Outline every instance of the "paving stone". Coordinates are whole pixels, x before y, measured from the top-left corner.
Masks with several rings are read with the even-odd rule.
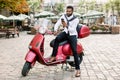
[[[72,70],[68,69],[67,71],[61,69],[61,65],[53,66],[49,66],[41,65],[41,64],[37,62],[33,68],[30,71],[27,77],[22,77],[21,72],[23,66],[25,62],[24,58],[28,50],[28,46],[34,35],[27,35],[27,33],[26,32],[22,32],[21,31],[19,39],[18,37],[8,39],[4,38],[0,38],[0,80],[120,80],[120,52],[119,54],[120,46],[120,34],[116,35],[108,34],[93,34],[83,39],[78,39],[78,43],[79,41],[82,45],[84,49],[84,55],[82,64],[80,65],[81,67],[81,76],[77,78],[73,75],[75,75],[75,71],[74,69]],[[49,45],[50,41],[56,37],[52,35],[45,35],[45,47],[44,51],[45,51],[44,57],[48,57],[50,56],[52,52],[52,48]]]

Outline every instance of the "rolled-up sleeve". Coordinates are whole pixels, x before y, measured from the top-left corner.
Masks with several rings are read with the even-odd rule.
[[[57,31],[59,27],[61,24],[61,20],[63,17],[62,15],[56,23],[54,27],[54,31]]]

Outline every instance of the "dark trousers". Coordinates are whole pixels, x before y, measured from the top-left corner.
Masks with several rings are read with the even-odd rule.
[[[67,40],[69,43],[71,47],[73,53],[75,64],[76,71],[77,70],[81,69],[80,68],[79,64],[78,57],[76,49],[77,45],[77,39],[76,35],[71,35],[64,33],[66,32],[61,32],[55,39],[55,40],[53,48],[52,56],[55,57],[57,53],[58,47],[60,42]]]

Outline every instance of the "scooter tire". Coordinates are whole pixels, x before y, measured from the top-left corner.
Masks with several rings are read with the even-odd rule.
[[[78,58],[79,62],[79,66],[80,65],[83,59],[83,57],[84,53],[82,51],[81,54],[78,56],[79,60]],[[75,62],[74,61],[72,62],[68,62],[68,63],[71,67],[75,67]]]
[[[22,76],[26,76],[30,70],[31,68],[31,63],[26,61],[23,67],[22,72]]]

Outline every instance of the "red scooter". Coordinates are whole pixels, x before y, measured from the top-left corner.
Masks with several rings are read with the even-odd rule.
[[[26,53],[25,61],[26,61],[23,67],[22,71],[22,75],[25,76],[27,75],[31,68],[35,65],[36,61],[37,61],[42,64],[48,66],[50,66],[58,64],[62,64],[67,63],[71,66],[73,67],[75,66],[73,56],[72,51],[68,42],[66,41],[60,43],[58,49],[57,55],[56,57],[56,61],[49,63],[49,58],[45,58],[43,57],[44,55],[44,42],[45,38],[43,32],[44,34],[45,30],[41,33],[37,33],[34,37],[29,46],[29,50],[27,54]],[[77,28],[78,34],[78,38],[82,38],[86,37],[90,34],[90,30],[89,30],[88,26],[83,25],[79,25]],[[77,43],[77,52],[79,57],[78,61],[79,59],[79,64],[80,64],[83,58],[82,59],[83,52],[83,48],[81,44],[79,43]],[[54,42],[54,40],[52,40],[50,44],[51,48],[53,46]]]

